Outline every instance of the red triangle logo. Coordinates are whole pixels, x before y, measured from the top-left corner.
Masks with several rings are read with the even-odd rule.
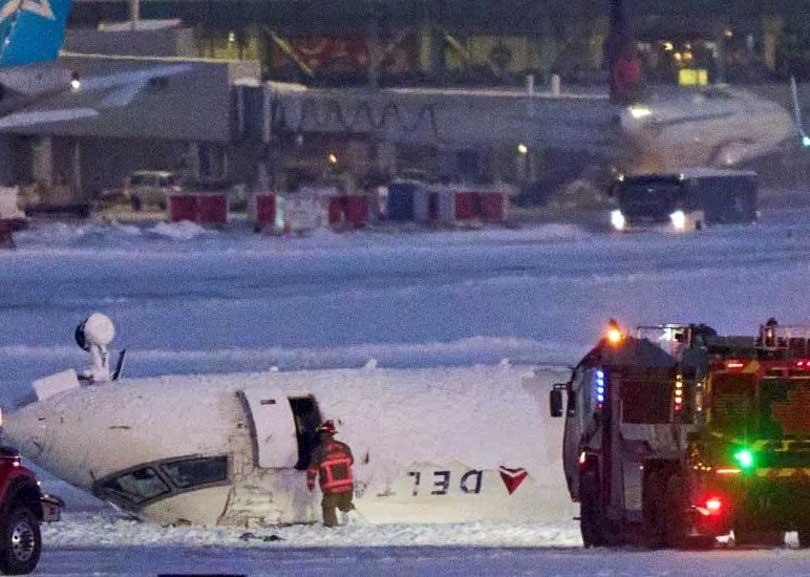
[[[512,495],[519,487],[528,475],[528,472],[522,468],[518,468],[514,469],[501,466],[499,469],[500,475],[509,494]]]

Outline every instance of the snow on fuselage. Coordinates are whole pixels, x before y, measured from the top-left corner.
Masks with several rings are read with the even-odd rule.
[[[567,379],[568,374],[499,366],[487,368],[401,370],[365,369],[167,377],[121,381],[67,390],[6,415],[5,434],[28,458],[68,482],[147,519],[165,523],[241,525],[313,522],[320,519],[320,494],[306,492],[305,470],[310,431],[323,419],[334,419],[339,431],[337,438],[351,444],[355,458],[355,502],[360,513],[371,522],[457,522],[483,520],[568,520],[574,512],[566,493],[561,461],[562,427],[548,416],[547,396],[552,384]]]

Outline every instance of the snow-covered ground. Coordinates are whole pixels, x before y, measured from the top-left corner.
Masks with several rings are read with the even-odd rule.
[[[117,347],[128,347],[127,373],[132,377],[177,373],[362,366],[374,358],[379,366],[400,367],[494,364],[507,358],[516,364],[572,364],[595,341],[610,316],[623,323],[706,322],[725,332],[751,333],[771,315],[784,322],[810,321],[810,212],[770,213],[755,226],[718,228],[687,236],[646,233],[614,236],[571,225],[526,226],[520,229],[459,232],[321,234],[301,239],[259,237],[243,229],[209,233],[189,225],[47,224],[16,235],[19,250],[0,252],[0,401],[7,407],[30,392],[31,380],[86,361],[72,340],[75,325],[93,311],[108,313],[118,325]],[[71,509],[63,523],[46,528],[46,549],[39,572],[48,575],[142,575],[192,571],[253,574],[437,574],[444,575],[595,574],[780,574],[810,572],[810,555],[797,551],[667,554],[627,551],[616,555],[556,549],[580,544],[575,522],[554,525],[348,526],[331,532],[319,527],[285,527],[275,531],[284,541],[239,540],[240,531],[155,527],[120,519],[111,511],[46,476],[46,488],[66,496]],[[337,545],[340,549],[298,550]]]

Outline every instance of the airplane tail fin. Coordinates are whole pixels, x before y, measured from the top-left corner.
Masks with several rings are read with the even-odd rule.
[[[0,0],[0,68],[53,61],[57,58],[64,38],[65,30],[72,0]]]
[[[803,127],[800,103],[799,101],[797,84],[795,79],[792,75],[790,82],[794,119],[799,137],[800,137],[802,146],[806,147],[810,147],[810,136],[808,136]]]

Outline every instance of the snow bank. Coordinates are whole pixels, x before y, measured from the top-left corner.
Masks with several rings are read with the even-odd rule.
[[[182,221],[174,223],[160,222],[146,232],[156,236],[165,237],[175,240],[190,240],[206,234],[216,234],[216,232],[189,221]]]
[[[62,522],[43,526],[43,539],[48,547],[180,546],[271,547],[424,546],[549,547],[579,547],[582,543],[577,522],[520,524],[508,523],[473,523],[438,525],[375,525],[353,524],[330,529],[317,525],[300,525],[264,530],[249,530],[257,538],[241,539],[248,530],[237,528],[161,527],[128,519],[115,513],[66,513]],[[280,540],[262,540],[275,534]]]

